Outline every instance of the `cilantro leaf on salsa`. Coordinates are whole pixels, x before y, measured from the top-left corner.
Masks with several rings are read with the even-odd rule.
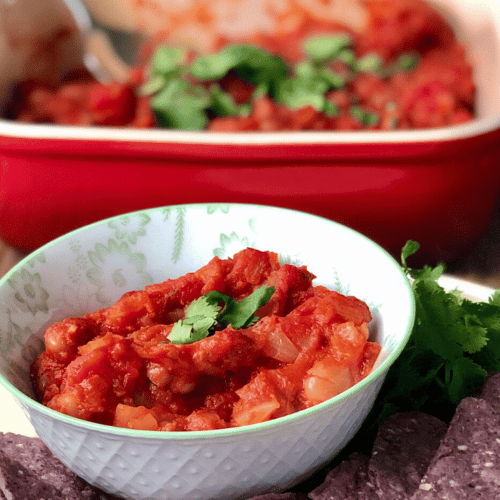
[[[353,42],[350,36],[346,34],[340,34],[338,35],[326,35],[311,37],[304,42],[304,50],[311,60],[320,61],[334,60],[341,54],[343,50],[347,49],[351,46]]]
[[[274,287],[267,287],[264,285],[255,290],[253,293],[240,301],[236,301],[231,299],[226,303],[226,309],[222,311],[222,315],[219,319],[220,324],[223,326],[233,325],[231,326],[236,329],[249,327],[260,319],[253,314],[262,306],[266,304],[274,293]]]
[[[216,326],[224,328],[230,325],[236,329],[249,327],[259,319],[254,313],[262,306],[268,302],[274,292],[274,288],[263,285],[241,301],[236,300],[227,295],[217,291],[212,291],[193,301],[186,309],[185,318],[176,322],[168,337],[171,342],[181,344],[192,343],[207,337],[211,334]]]
[[[209,121],[204,111],[210,105],[210,99],[208,91],[201,87],[192,87],[186,81],[179,78],[175,78],[170,80],[164,88],[157,94],[151,98],[150,104],[157,117],[159,123],[166,127],[189,130],[198,130],[204,128]]]
[[[246,44],[235,44],[228,46],[216,53],[205,56],[199,57],[194,61],[189,70],[190,74],[199,80],[204,81],[218,80],[226,75],[229,71],[233,70],[243,78],[248,81],[257,85],[263,82],[272,82],[283,79],[287,74],[289,70],[287,65],[280,57],[272,55],[264,50],[252,45]]]

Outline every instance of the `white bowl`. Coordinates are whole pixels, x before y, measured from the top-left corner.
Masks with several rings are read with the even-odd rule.
[[[309,475],[343,448],[363,422],[380,388],[389,367],[402,350],[410,334],[414,319],[414,298],[408,281],[397,262],[383,249],[359,233],[329,220],[300,212],[265,206],[233,204],[202,204],[164,207],[128,214],[105,220],[72,232],[35,251],[9,272],[0,282],[0,382],[21,404],[36,432],[65,464],[89,482],[105,490],[134,500],[159,499],[233,499],[287,489]],[[269,422],[243,427],[201,432],[167,432],[138,431],[95,424],[64,415],[49,409],[34,400],[28,369],[36,354],[42,350],[44,329],[50,324],[65,317],[79,315],[111,304],[127,291],[193,271],[205,264],[215,255],[227,257],[248,246],[278,252],[282,260],[305,265],[318,277],[316,282],[365,300],[371,307],[374,318],[369,326],[371,337],[382,345],[382,351],[373,371],[368,377],[342,394],[312,408]]]

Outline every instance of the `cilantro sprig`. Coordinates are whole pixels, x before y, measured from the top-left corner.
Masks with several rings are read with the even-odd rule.
[[[371,72],[382,78],[387,78],[398,72],[411,71],[418,63],[418,57],[409,53],[401,54],[398,59],[388,65],[376,54],[366,54],[358,58],[353,48],[354,42],[349,35],[341,33],[332,35],[310,37],[304,41],[305,59],[291,67],[279,57],[250,44],[232,44],[215,53],[192,57],[190,52],[180,48],[159,46],[150,60],[148,80],[138,90],[143,95],[150,96],[150,104],[160,127],[190,130],[203,130],[212,116],[246,116],[250,114],[253,102],[261,95],[268,95],[279,104],[295,109],[310,106],[332,117],[338,115],[338,108],[326,97],[329,91],[347,86],[361,72]],[[255,86],[249,102],[236,104],[230,94],[219,85],[220,80],[231,73]],[[380,118],[370,111],[360,109],[354,102],[350,113],[365,126],[376,126]],[[331,68],[337,62],[346,65],[347,71],[342,74]]]
[[[407,345],[388,371],[383,385],[367,418],[351,443],[342,453],[344,457],[353,451],[370,451],[378,426],[392,414],[399,412],[420,411],[436,416],[446,422],[450,421],[459,402],[464,398],[475,394],[483,385],[489,372],[500,371],[500,290],[493,293],[487,302],[475,302],[468,299],[458,290],[445,290],[438,281],[446,269],[443,264],[432,266],[425,265],[419,269],[411,268],[407,260],[419,250],[419,243],[409,240],[401,251],[402,268],[409,280],[414,294],[416,305],[415,323]]]
[[[273,93],[277,83],[286,77],[289,69],[282,59],[254,46],[247,44],[234,44],[226,47],[219,52],[190,59],[188,50],[159,46],[150,61],[149,77],[139,90],[140,94],[150,96],[150,105],[155,114],[159,127],[189,130],[202,130],[207,126],[210,116],[244,116],[249,114],[249,102],[239,105],[235,103],[231,95],[223,90],[217,82],[231,72],[255,86],[254,99],[262,93],[262,88],[267,93]]]
[[[264,285],[256,289],[252,294],[239,301],[218,291],[212,291],[193,301],[186,309],[185,318],[176,322],[168,337],[170,342],[181,344],[192,343],[205,338],[214,332],[216,327],[225,328],[230,325],[235,329],[246,328],[254,324],[259,318],[254,314],[257,310],[268,302],[274,292],[275,288]]]
[[[396,411],[424,411],[447,421],[451,418],[458,403],[464,398],[470,396],[481,387],[490,371],[500,371],[500,291],[493,293],[488,302],[473,302],[457,290],[446,291],[438,282],[446,268],[442,263],[433,267],[425,265],[420,270],[409,267],[408,260],[419,248],[418,242],[408,241],[402,250],[401,259],[403,269],[411,283],[416,303],[416,315],[415,322],[409,341],[401,354],[389,371],[372,413],[372,418],[379,422]]]

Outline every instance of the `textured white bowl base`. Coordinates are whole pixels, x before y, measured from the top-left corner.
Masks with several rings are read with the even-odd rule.
[[[86,430],[59,420],[48,418],[44,413],[31,411],[32,422],[39,435],[65,464],[90,483],[98,485],[106,491],[115,494],[119,492],[130,500],[165,500],[170,499],[211,500],[231,500],[239,498],[246,492],[250,491],[255,495],[273,490],[286,490],[315,471],[329,455],[328,450],[343,448],[358,429],[365,415],[359,408],[372,404],[382,382],[380,378],[366,390],[354,393],[349,405],[342,408],[342,420],[336,412],[322,412],[322,419],[313,414],[307,418],[289,422],[287,433],[276,433],[276,429],[249,433],[244,445],[228,436],[224,439],[217,437],[196,440],[190,443],[170,441],[167,445],[161,437],[146,441],[141,437],[122,440],[119,436],[96,432],[90,433]],[[332,433],[330,421],[343,420],[343,424],[337,433]]]

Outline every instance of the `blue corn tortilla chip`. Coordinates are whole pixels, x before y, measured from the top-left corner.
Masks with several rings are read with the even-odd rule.
[[[368,471],[369,457],[359,453],[354,453],[347,459],[328,472],[324,482],[307,495],[312,500],[378,500],[372,484],[368,480]]]
[[[494,410],[500,412],[500,372],[496,372],[489,375],[478,397],[485,400],[492,406]]]
[[[368,470],[369,481],[373,484],[378,495],[386,500],[403,500],[409,497],[418,487],[447,430],[447,425],[436,417],[420,412],[396,413],[388,418],[379,428],[374,444]]]
[[[101,491],[83,480],[64,465],[48,448],[40,438],[27,437],[11,433],[0,433],[0,499],[25,500],[45,499],[56,500],[112,500],[116,498]]]
[[[461,500],[476,499],[492,500],[500,498],[500,415],[487,400],[469,397],[461,401],[450,424],[447,432],[439,448],[417,490],[410,500],[438,500],[446,499]]]
[[[62,498],[55,488],[50,484],[41,480],[31,471],[19,463],[8,458],[4,452],[0,449],[0,498],[13,500],[22,499],[53,499]]]

